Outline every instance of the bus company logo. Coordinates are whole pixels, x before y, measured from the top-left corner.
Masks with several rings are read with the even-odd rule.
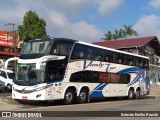
[[[81,68],[81,64],[78,62],[77,61],[76,66],[77,68]]]
[[[93,63],[93,61],[91,61],[87,64],[86,60],[84,60],[84,64],[83,69],[87,69],[89,67],[96,67],[101,68],[105,67],[106,69],[106,71],[110,71],[115,69],[117,67],[112,67],[111,64],[104,63],[100,62],[99,64]]]

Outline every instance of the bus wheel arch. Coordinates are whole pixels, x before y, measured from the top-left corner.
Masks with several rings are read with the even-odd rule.
[[[139,87],[138,86],[135,92],[135,99],[140,99],[141,95],[141,88]]]
[[[76,88],[73,86],[68,86],[70,87],[66,88],[64,95],[63,99],[64,97],[63,102],[65,105],[73,104],[76,100]]]
[[[77,103],[79,103],[80,104],[89,102],[89,87],[85,86],[81,88],[79,93],[77,97]]]
[[[130,100],[134,98],[134,88],[132,87],[130,87],[128,91],[128,99],[130,99]]]

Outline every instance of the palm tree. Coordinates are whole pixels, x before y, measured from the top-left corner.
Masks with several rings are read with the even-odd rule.
[[[113,35],[115,40],[119,38],[123,38],[123,30],[121,29],[117,29],[116,31],[115,29],[115,34]]]
[[[136,31],[132,29],[132,25],[123,25],[125,29],[123,32],[125,38],[127,38],[131,36],[138,36],[137,32]]]
[[[111,31],[109,31],[105,34],[105,38],[103,38],[101,39],[108,40],[114,40],[114,36]]]

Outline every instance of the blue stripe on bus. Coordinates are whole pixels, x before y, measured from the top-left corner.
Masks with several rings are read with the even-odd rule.
[[[104,86],[105,88],[107,84],[105,83],[100,83],[93,91],[90,96],[92,98],[97,98],[98,97],[103,98],[104,96],[102,93],[102,92],[104,88]]]
[[[139,68],[137,67],[133,67],[129,68],[122,70],[116,73],[120,74],[124,74],[130,72],[138,72]]]
[[[31,85],[33,86],[28,86],[22,89],[23,91],[27,89],[28,88],[33,88],[31,89],[36,88],[40,87],[37,85],[36,85]],[[54,80],[50,82],[47,82],[47,84],[50,84],[63,81],[63,79],[59,80]]]
[[[129,74],[133,73],[137,74],[136,78],[130,83],[127,85],[130,86],[134,84],[139,81],[140,75],[139,77],[138,71],[139,73],[139,68],[137,67],[133,67],[129,68],[122,70],[116,73],[123,74]]]
[[[58,82],[62,82],[64,80],[63,79],[59,80],[54,80],[46,83],[49,84],[50,84]]]
[[[24,91],[28,88],[38,88],[40,86],[36,85],[31,85],[33,86],[28,86],[22,89]]]

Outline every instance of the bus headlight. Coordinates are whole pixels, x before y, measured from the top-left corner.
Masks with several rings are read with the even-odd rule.
[[[35,97],[37,98],[41,96],[43,94],[39,94]]]

